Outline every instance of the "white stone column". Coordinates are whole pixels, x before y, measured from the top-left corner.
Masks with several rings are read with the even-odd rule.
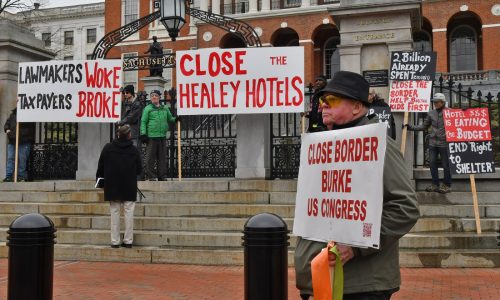
[[[261,11],[265,12],[270,10],[271,4],[270,6],[270,1],[272,0],[262,0],[261,7]]]
[[[208,11],[208,6],[209,0],[201,0],[200,3],[200,10],[207,11]]]
[[[219,14],[220,14],[220,10],[221,0],[212,0],[212,13]]]
[[[256,0],[249,0],[249,13],[253,13],[258,11],[258,1]]]
[[[338,49],[340,57],[340,70],[350,71],[358,73],[362,72],[361,71],[361,45],[348,46],[338,45]]]
[[[242,179],[264,179],[270,176],[270,114],[243,114],[236,116],[237,139],[236,154],[236,164],[235,177]]]
[[[302,6],[302,8],[306,8],[311,6],[311,0],[302,0],[301,8]]]

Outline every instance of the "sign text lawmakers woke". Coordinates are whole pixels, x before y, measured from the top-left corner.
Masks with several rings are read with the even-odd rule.
[[[201,52],[187,51],[178,55],[178,76],[183,79],[178,84],[179,109],[215,109],[235,113],[248,113],[247,109],[254,110],[251,112],[262,112],[267,109],[293,107],[302,109],[304,100],[303,89],[304,81],[301,72],[289,72],[290,68],[298,61],[302,61],[303,57],[286,52],[280,53],[273,53],[269,50],[255,49],[238,50],[234,49],[214,49]]]

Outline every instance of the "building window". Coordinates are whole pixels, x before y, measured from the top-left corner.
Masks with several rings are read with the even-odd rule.
[[[87,54],[86,57],[87,60],[92,60],[92,54]]]
[[[73,31],[65,31],[64,34],[64,45],[73,45]]]
[[[431,37],[429,33],[425,31],[420,31],[415,33],[414,33],[413,37],[414,43],[414,50],[416,51],[420,51],[431,52],[432,50],[432,44]]]
[[[328,78],[332,78],[334,74],[340,70],[340,57],[339,52],[337,47],[340,43],[340,37],[334,36],[326,41],[324,48],[324,55],[323,57],[325,74]]]
[[[65,62],[67,60],[73,60],[73,56],[65,56],[64,58]]]
[[[87,43],[95,43],[96,41],[96,29],[94,28],[90,29],[87,29]]]
[[[138,5],[137,0],[125,0],[124,9],[124,24],[127,24],[138,19]]]
[[[132,71],[124,71],[123,74],[123,86],[130,85],[134,85],[136,88],[138,85],[138,71],[136,70]],[[138,53],[137,52],[133,52],[131,53],[124,53],[122,59],[125,59],[130,57],[134,57],[138,56]]]
[[[468,71],[477,70],[477,37],[476,33],[472,27],[465,25],[461,25],[456,28],[451,32],[450,39],[450,72],[463,71]]]
[[[51,34],[50,32],[48,33],[42,33],[42,41],[44,42],[44,46],[46,47],[50,47],[51,45]]]

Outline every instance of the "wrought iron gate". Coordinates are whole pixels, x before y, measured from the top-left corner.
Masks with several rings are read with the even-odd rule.
[[[78,123],[37,123],[36,141],[32,148],[28,163],[28,180],[75,179],[78,162]]]
[[[280,178],[285,179],[297,178],[300,162],[300,153],[302,128],[301,115],[298,113],[284,113],[280,114],[271,114],[270,122],[271,130],[271,175],[272,179]],[[305,99],[308,100],[305,107],[309,107],[312,95],[312,85],[310,85],[307,92],[305,94]]]
[[[192,116],[182,116],[181,123],[181,133],[182,177],[185,178],[231,177],[235,177],[236,159],[236,131],[234,115],[194,115]],[[168,173],[170,178],[174,178],[178,177],[178,133],[176,125],[169,124],[169,133],[167,137],[167,155],[166,160]],[[177,116],[175,93],[174,89],[168,91],[169,99],[167,102],[167,92],[164,99],[159,102],[168,106],[173,115]],[[145,144],[141,145],[141,151],[143,155],[143,163],[145,156]]]

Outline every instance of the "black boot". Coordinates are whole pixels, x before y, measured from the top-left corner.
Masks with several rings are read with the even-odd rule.
[[[310,296],[310,295],[303,294],[299,295],[301,296],[302,300],[308,300]]]

